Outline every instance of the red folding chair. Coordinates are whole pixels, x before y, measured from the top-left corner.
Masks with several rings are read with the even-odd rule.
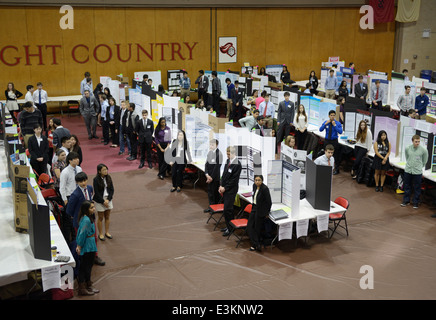
[[[247,230],[248,218],[244,218],[240,217],[246,214],[251,214],[252,208],[252,204],[248,204],[244,209],[238,216],[236,219],[232,219],[230,222],[232,229],[227,239],[229,239],[232,234],[236,236],[238,240],[236,247],[238,247],[243,238],[247,233]],[[240,235],[234,232],[237,230],[243,230],[243,233]]]
[[[218,204],[209,205],[209,217],[206,223],[210,223],[209,222],[211,219],[215,221],[215,225],[214,229],[215,231],[218,225],[221,221],[224,215],[224,205],[222,202],[222,194],[220,200]],[[217,219],[213,216],[217,214],[221,216]]]
[[[328,231],[332,231],[332,232],[329,237],[329,240],[333,235],[336,231],[338,227],[340,227],[346,230],[347,237],[348,235],[348,227],[346,217],[346,213],[349,207],[349,203],[348,200],[342,197],[337,197],[334,202],[339,205],[343,207],[347,210],[342,213],[333,213],[329,215],[329,223],[333,223],[333,228],[329,228]],[[341,225],[342,220],[343,221],[344,221],[345,226]]]

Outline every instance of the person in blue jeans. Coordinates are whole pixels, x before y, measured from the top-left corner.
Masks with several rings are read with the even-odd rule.
[[[412,190],[414,194],[413,199],[413,208],[417,210],[420,201],[421,187],[422,176],[423,170],[427,162],[428,158],[428,153],[427,149],[420,145],[420,136],[415,134],[412,138],[413,144],[406,147],[405,151],[406,159],[406,166],[404,172],[404,190],[403,201],[400,206],[405,207],[410,203]]]
[[[121,114],[120,118],[119,135],[119,143],[120,147],[119,154],[120,155],[124,154],[125,150],[125,147],[127,144],[127,147],[129,155],[131,154],[131,147],[130,140],[128,136],[125,132],[126,123],[126,119],[124,116],[127,111],[127,107],[128,103],[127,101],[122,101],[121,104]],[[126,141],[126,145],[125,144]]]

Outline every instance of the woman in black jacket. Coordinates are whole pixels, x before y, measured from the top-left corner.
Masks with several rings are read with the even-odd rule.
[[[318,79],[315,73],[316,72],[312,70],[310,73],[309,78],[309,83],[311,84],[311,88],[310,90],[312,94],[317,94],[317,89],[319,82],[318,84]]]
[[[99,164],[97,167],[97,174],[93,181],[94,194],[93,199],[95,203],[95,207],[98,214],[97,226],[99,234],[99,239],[104,242],[105,236],[110,239],[113,239],[109,232],[110,220],[110,214],[113,207],[112,201],[114,192],[114,188],[112,180],[108,172],[108,167],[104,164]],[[103,218],[105,221],[105,232],[103,235]]]
[[[183,179],[183,173],[185,168],[187,164],[192,162],[192,160],[185,132],[182,130],[180,130],[177,135],[177,139],[173,140],[172,144],[170,150],[169,148],[170,153],[166,155],[166,158],[171,155],[171,158],[165,161],[172,166],[172,178],[173,186],[170,191],[173,192],[175,191],[180,192],[181,190]]]
[[[49,155],[49,145],[48,140],[46,136],[42,135],[42,128],[40,124],[35,124],[34,129],[35,135],[31,136],[28,141],[28,150],[30,154],[30,163],[32,167],[36,172],[38,176],[43,173],[47,173],[47,166]]]
[[[253,189],[253,200],[251,214],[250,212],[247,227],[247,232],[250,238],[252,245],[250,251],[258,250],[259,252],[261,249],[261,244],[260,240],[261,232],[263,226],[266,218],[270,212],[272,204],[271,196],[269,189],[263,182],[263,175],[255,175]]]

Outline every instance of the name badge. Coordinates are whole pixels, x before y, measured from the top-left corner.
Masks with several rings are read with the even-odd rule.
[[[168,133],[168,130],[164,130],[165,133]]]
[[[422,99],[421,103],[424,104],[424,101]]]
[[[211,163],[215,163],[215,159],[213,159],[212,158]]]
[[[149,130],[151,126],[149,125],[147,125],[147,127]]]
[[[232,169],[228,169],[228,172],[231,173],[232,173]]]

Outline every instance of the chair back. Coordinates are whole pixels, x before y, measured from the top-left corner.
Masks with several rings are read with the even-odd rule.
[[[345,208],[346,209],[348,209],[349,205],[349,204],[348,200],[342,197],[337,197],[334,202],[339,205]]]
[[[252,209],[252,204],[249,204],[245,207],[244,212],[245,212],[249,214],[251,213]]]

